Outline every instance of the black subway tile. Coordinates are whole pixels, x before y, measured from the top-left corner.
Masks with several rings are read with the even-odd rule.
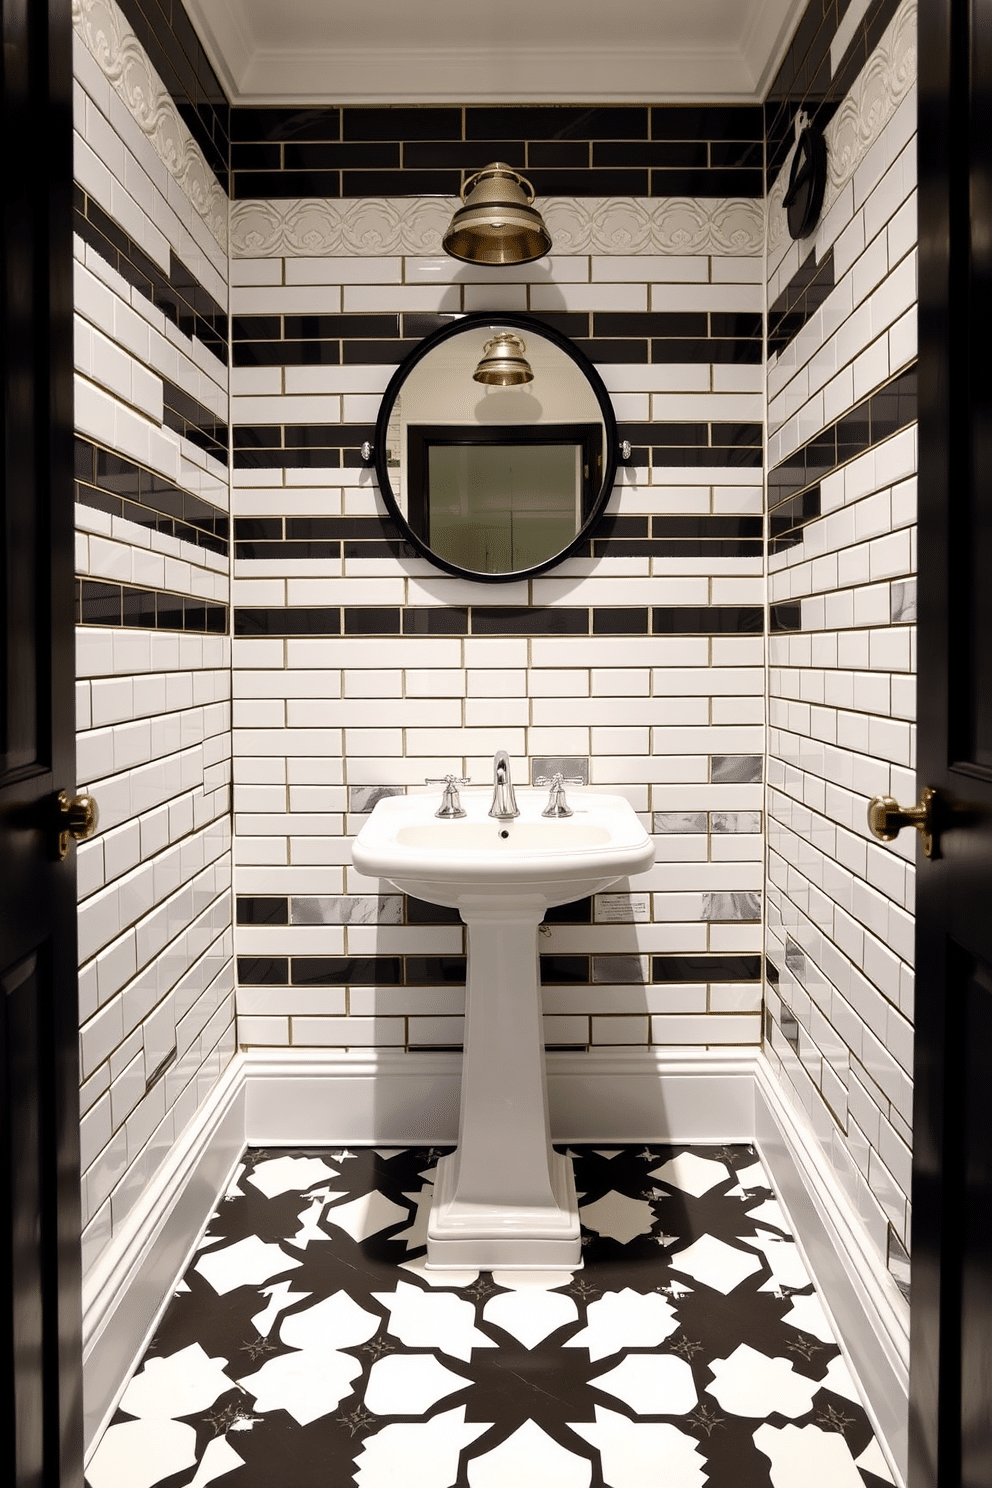
[[[344,633],[351,635],[391,635],[400,633],[401,625],[401,610],[398,608],[365,606],[344,609]]]
[[[339,607],[323,608],[258,608],[238,607],[233,612],[233,627],[235,636],[267,635],[284,636],[307,635],[340,635],[340,611]]]
[[[764,195],[764,173],[760,168],[754,169],[741,168],[673,169],[651,168],[650,195],[654,197],[677,196],[697,196],[758,198]]]
[[[529,172],[529,178],[538,196],[570,195],[579,196],[649,196],[649,172],[647,168],[638,169],[608,168],[591,170],[547,169],[541,168]]]
[[[651,956],[651,978],[653,983],[678,982],[720,982],[761,980],[761,955],[710,955],[704,956],[673,955],[669,956]]]
[[[568,903],[550,907],[546,910],[543,923],[549,924],[560,923],[575,923],[588,924],[592,922],[593,901],[590,897]]]
[[[402,984],[402,962],[400,957],[356,956],[352,957],[292,957],[292,985],[324,986],[389,984],[396,985]]]
[[[461,918],[457,910],[453,907],[432,904],[418,899],[412,896],[405,896],[406,924],[461,924]]]
[[[308,108],[292,108],[283,106],[263,107],[240,106],[231,110],[231,141],[339,140],[341,136],[340,108],[332,106],[316,106]]]
[[[239,956],[237,960],[238,966],[238,981],[244,985],[288,985],[288,957],[253,957]]]
[[[490,608],[472,605],[471,614],[472,634],[477,635],[552,635],[589,633],[589,611],[583,608],[521,608],[506,606]]]
[[[725,634],[762,633],[764,626],[764,609],[760,606],[707,606],[703,607],[657,607],[653,609],[652,626],[654,634]]]
[[[648,138],[648,110],[638,106],[601,107],[512,105],[471,107],[465,109],[465,139],[484,142],[492,139],[519,138],[530,140],[643,140]]]
[[[800,604],[780,603],[769,606],[770,631],[775,632],[797,631],[801,629],[801,608]]]
[[[122,603],[121,586],[117,584],[109,584],[83,579],[81,586],[81,620],[82,624],[120,626],[122,613]]]
[[[374,196],[439,195],[457,197],[461,186],[461,173],[456,170],[434,169],[436,170],[347,170],[342,173],[341,196],[347,198]]]
[[[403,170],[431,169],[455,169],[464,171],[468,177],[480,169],[479,143],[456,140],[431,140],[427,141],[406,141],[403,145]],[[525,167],[525,144],[523,140],[499,140],[487,142],[488,159],[501,161],[522,172]]]
[[[444,956],[405,956],[405,983],[410,986],[419,985],[463,985],[466,979],[466,956],[446,955]]]
[[[588,984],[590,979],[589,956],[550,954],[541,954],[539,958],[542,985],[569,984]]]
[[[705,168],[709,165],[707,144],[703,141],[652,141],[636,142],[594,141],[593,146],[593,166],[598,167],[622,167]]]
[[[651,108],[651,138],[655,140],[731,140],[760,141],[763,136],[763,116],[761,105],[660,105]]]
[[[398,169],[400,165],[400,146],[398,142],[352,143],[293,141],[283,145],[283,164],[286,171],[335,171],[343,169],[364,169],[375,168]]]
[[[468,609],[460,607],[412,606],[403,608],[402,619],[403,633],[409,635],[440,635],[445,634],[468,635]]]
[[[649,610],[644,607],[598,607],[593,612],[593,633],[597,635],[646,635],[648,631]]]
[[[342,138],[347,141],[459,140],[462,136],[461,109],[453,106],[423,107],[384,106],[380,107],[345,107],[342,111]]]
[[[238,896],[236,902],[236,918],[238,924],[269,924],[288,925],[288,898],[272,896]]]
[[[546,168],[585,168],[591,165],[590,155],[591,151],[590,142],[583,140],[573,141],[530,141],[527,145],[527,161],[529,169]]]

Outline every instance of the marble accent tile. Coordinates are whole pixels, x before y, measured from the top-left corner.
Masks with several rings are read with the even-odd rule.
[[[761,919],[761,895],[754,891],[732,891],[730,892],[703,892],[702,897],[702,919],[708,921],[738,921],[753,922]]]
[[[710,783],[760,783],[762,779],[762,755],[714,755],[710,757]]]
[[[589,785],[589,758],[573,756],[536,756],[531,759],[531,784],[536,787],[548,787],[555,774],[561,773],[567,786],[569,783]]]
[[[348,786],[348,807],[350,813],[369,813],[379,800],[393,796],[406,794],[406,786],[402,785],[364,785]]]
[[[403,900],[401,895],[356,896],[319,896],[311,897],[293,896],[290,901],[290,924],[402,924]]]
[[[785,962],[787,967],[802,985],[806,984],[807,968],[806,957],[804,951],[790,935],[786,939]]]
[[[707,812],[654,812],[653,817],[653,829],[655,833],[705,834],[707,830]]]
[[[709,812],[709,830],[714,833],[756,834],[762,832],[761,811],[727,811],[727,812]]]
[[[892,623],[916,622],[917,618],[917,580],[913,578],[892,582],[890,589],[890,619]]]
[[[593,956],[592,961],[592,979],[594,983],[617,984],[641,984],[648,980],[647,956],[621,955],[619,956]]]

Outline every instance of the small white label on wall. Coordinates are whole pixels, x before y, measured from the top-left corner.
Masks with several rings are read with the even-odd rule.
[[[650,921],[649,894],[621,894],[602,894],[595,896],[595,920],[600,923],[607,922],[645,922]]]

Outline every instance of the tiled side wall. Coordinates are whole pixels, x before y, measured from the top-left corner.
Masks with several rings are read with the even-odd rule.
[[[915,2],[904,0],[827,129],[832,174],[823,219],[811,239],[796,245],[782,236],[781,177],[769,199],[769,305],[817,278],[818,267],[833,259],[820,293],[801,310],[801,327],[768,362],[769,496],[773,504],[769,602],[798,606],[797,629],[770,636],[767,929],[769,1054],[787,1087],[811,1116],[817,1135],[881,1249],[895,1266],[909,1241],[915,833],[881,845],[866,829],[866,803],[876,793],[915,803],[914,753],[916,222]]]
[[[424,778],[455,770],[488,787],[496,748],[508,749],[516,782],[526,782],[536,756],[588,756],[591,784],[627,794],[657,838],[658,865],[631,885],[632,903],[606,897],[558,912],[542,938],[547,1040],[554,1045],[745,1044],[760,1038],[761,760],[763,745],[763,581],[760,549],[762,368],[755,354],[762,304],[760,240],[749,254],[564,255],[498,275],[426,254],[237,257],[233,262],[235,525],[234,729],[240,1041],[253,1045],[460,1045],[464,990],[464,931],[454,914],[403,900],[350,867],[350,841],[379,792],[423,788]],[[358,446],[370,436],[381,393],[416,319],[417,336],[451,313],[508,307],[567,324],[602,372],[637,460],[623,471],[592,551],[531,582],[483,585],[448,577],[423,560],[403,556]],[[720,203],[690,204],[700,218],[718,219]],[[273,201],[255,212],[271,221],[291,205]],[[389,221],[401,219],[406,204],[390,202]]]
[[[95,59],[84,7],[75,36],[77,529],[78,786],[96,796],[100,814],[98,835],[78,848],[84,1264],[89,1269],[120,1226],[234,1051],[230,826],[230,643],[228,635],[227,250],[199,211],[114,87],[115,65],[126,52],[133,84],[145,68],[150,115],[156,119],[156,80],[120,13],[109,3],[102,8],[103,66]],[[185,177],[210,175],[190,144]],[[182,160],[183,135],[173,132],[174,156]]]

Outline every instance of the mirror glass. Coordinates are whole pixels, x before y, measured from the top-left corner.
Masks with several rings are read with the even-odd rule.
[[[610,400],[595,369],[564,336],[526,317],[467,316],[425,339],[392,379],[383,401],[376,435],[376,463],[383,497],[416,549],[448,571],[488,581],[517,578],[545,570],[570,552],[603,509],[615,475],[616,431]],[[508,387],[483,383],[473,377],[493,337],[509,331],[517,338],[533,380]]]

